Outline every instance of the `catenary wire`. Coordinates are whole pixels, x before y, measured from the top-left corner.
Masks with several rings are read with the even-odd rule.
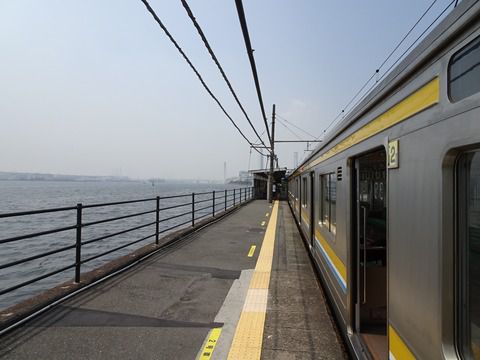
[[[281,119],[277,117],[278,123],[280,124],[292,134],[297,138],[300,140],[302,140],[302,138],[286,125]]]
[[[181,0],[183,6],[197,31],[209,53],[215,63],[228,87],[231,93],[241,110],[254,132],[262,144],[266,147],[266,146],[246,112],[238,97],[233,88],[226,74],[218,60],[203,31],[201,27],[197,21],[193,13],[186,0]]]
[[[252,142],[248,139],[225,109],[218,99],[213,93],[207,85],[198,71],[182,49],[165,26],[156,13],[150,5],[147,0],[140,0],[145,6],[147,10],[152,16],[157,23],[161,28],[169,39],[180,53],[184,59],[193,71],[207,92],[214,100],[223,112],[235,127],[244,139],[252,146]],[[266,156],[256,149],[255,150],[264,156]]]
[[[288,120],[282,115],[279,115],[277,112],[276,117],[281,119],[282,120],[286,123],[294,127],[298,130],[302,132],[306,135],[311,137],[315,139],[317,139],[319,138],[312,135],[312,134],[306,131],[298,126],[292,122]]]
[[[271,146],[273,147],[273,141],[269,131],[268,124],[263,102],[257,71],[254,57],[253,56],[253,50],[252,48],[245,16],[242,0],[235,0],[238,15],[248,55],[255,84],[258,98],[267,134]]]
[[[431,9],[438,0],[434,0],[427,8],[420,17],[415,23],[403,37],[400,41],[384,60],[381,64],[372,75],[362,86],[355,94],[347,104],[341,111],[329,124],[323,131],[323,135],[340,117],[345,118],[345,113],[348,108],[359,95],[364,90],[374,77],[378,74],[380,70],[388,61],[403,43],[406,39]],[[429,26],[422,33],[402,54],[383,74],[380,78],[376,80],[374,84],[369,89],[366,93],[367,95],[370,91],[403,57],[414,45],[431,27],[444,13],[452,4],[456,0],[453,0]],[[365,93],[356,104],[350,108],[354,109],[356,105],[360,103],[365,97]]]
[[[383,79],[403,57],[426,33],[443,15],[450,7],[456,0],[452,0],[447,6],[432,22],[415,40],[402,54],[387,70],[376,82],[372,84],[370,88],[365,93],[354,105],[351,110],[355,109],[357,105],[361,103],[371,91],[377,85],[379,81]]]

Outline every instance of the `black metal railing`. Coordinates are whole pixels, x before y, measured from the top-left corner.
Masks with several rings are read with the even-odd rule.
[[[39,210],[0,214],[0,223],[9,219],[17,220],[22,218],[39,215],[55,216],[48,223],[54,223],[62,213],[61,226],[53,228],[47,228],[25,234],[18,234],[0,240],[0,254],[4,254],[1,247],[12,246],[16,243],[40,237],[70,232],[68,236],[64,237],[61,245],[52,249],[51,246],[59,244],[45,243],[48,250],[32,255],[29,247],[36,242],[27,243],[21,254],[6,261],[4,256],[0,257],[0,273],[36,260],[58,257],[70,251],[70,261],[62,258],[63,262],[62,266],[45,270],[41,275],[26,279],[22,278],[15,283],[0,287],[0,295],[4,295],[42,280],[67,271],[72,270],[75,282],[80,283],[82,274],[82,266],[95,260],[153,238],[155,243],[159,246],[161,236],[180,228],[189,226],[194,227],[199,221],[216,215],[253,198],[253,187],[236,189],[167,196],[159,196],[145,199],[92,204],[84,204],[80,203],[75,206]],[[144,231],[139,239],[118,244],[114,239],[140,230]],[[91,228],[98,228],[101,224],[103,227],[99,236],[88,237],[85,233]],[[92,245],[101,243],[108,248],[98,253],[86,250]],[[122,224],[135,219],[141,219],[146,220],[126,228],[122,228]],[[134,206],[141,206],[134,212],[124,213],[125,209]],[[107,233],[106,225],[116,230]],[[74,221],[73,225],[65,225],[65,222]],[[110,216],[119,212],[118,216]],[[45,220],[41,225],[45,227]],[[27,251],[29,256],[24,256]],[[105,245],[106,240],[110,241]]]

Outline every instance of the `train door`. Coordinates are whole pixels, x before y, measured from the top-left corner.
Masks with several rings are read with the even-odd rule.
[[[354,228],[353,247],[357,251],[353,260],[356,293],[355,298],[355,325],[356,331],[362,343],[368,350],[373,359],[388,359],[387,318],[387,257],[386,226],[387,222],[386,193],[386,153],[384,148],[360,157],[355,160],[355,183],[353,184],[355,224]]]
[[[310,227],[310,243],[309,241],[310,246],[314,246],[315,216],[315,203],[316,205],[315,196],[315,174],[313,170],[310,174]]]

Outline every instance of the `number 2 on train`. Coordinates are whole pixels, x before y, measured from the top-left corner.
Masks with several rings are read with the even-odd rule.
[[[388,144],[388,158],[387,165],[389,169],[396,168],[400,167],[399,166],[399,153],[398,155],[399,141],[397,140],[393,140],[395,141],[390,141]]]

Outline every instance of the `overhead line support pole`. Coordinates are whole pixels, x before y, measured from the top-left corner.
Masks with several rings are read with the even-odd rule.
[[[272,139],[272,144],[270,160],[270,170],[268,180],[268,186],[267,199],[271,204],[273,201],[273,193],[274,171],[274,163],[275,159],[274,146],[275,142],[274,138],[275,132],[275,104],[273,104],[272,115],[272,127],[271,131]]]

